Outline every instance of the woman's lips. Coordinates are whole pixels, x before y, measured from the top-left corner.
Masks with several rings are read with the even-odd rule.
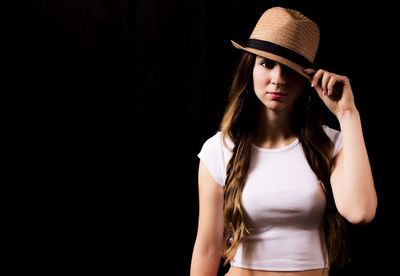
[[[286,94],[278,92],[268,92],[268,93],[274,101],[275,100],[279,100],[284,98],[285,96],[286,98]]]

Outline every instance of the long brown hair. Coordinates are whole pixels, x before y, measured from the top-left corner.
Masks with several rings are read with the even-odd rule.
[[[227,173],[224,191],[224,220],[225,224],[224,237],[224,252],[225,264],[232,260],[241,241],[243,236],[250,233],[244,221],[244,211],[241,199],[248,172],[251,156],[252,135],[255,129],[257,112],[260,103],[253,90],[253,79],[252,74],[255,61],[255,55],[245,52],[242,55],[234,76],[227,105],[220,127],[224,140],[228,139],[233,142],[232,156],[227,166]],[[345,223],[343,218],[338,212],[334,202],[330,179],[332,163],[333,144],[322,128],[321,116],[318,111],[321,107],[315,93],[306,89],[296,102],[293,112],[292,120],[294,131],[298,136],[307,160],[313,171],[321,182],[323,186],[327,201],[324,219],[324,233],[330,264],[342,264],[345,260],[345,254],[344,249],[346,241]]]

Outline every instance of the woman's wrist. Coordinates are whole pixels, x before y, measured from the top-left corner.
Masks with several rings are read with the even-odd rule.
[[[345,121],[360,117],[358,110],[355,107],[354,109],[350,109],[338,112],[336,115],[337,118],[340,123],[344,122]]]

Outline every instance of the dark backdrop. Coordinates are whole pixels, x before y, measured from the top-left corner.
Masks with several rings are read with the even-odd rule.
[[[60,0],[56,1],[7,1],[3,59],[5,96],[3,130],[7,187],[11,187],[10,194],[9,231],[17,237],[9,255],[16,263],[15,268],[52,274],[66,272],[105,272],[109,274],[128,274],[161,275],[188,275],[192,248],[197,228],[197,155],[203,142],[217,130],[224,106],[233,70],[240,53],[232,47],[229,39],[246,40],[258,18],[266,8],[277,5],[300,9],[319,24],[322,34],[317,66],[350,76],[363,124],[379,197],[377,218],[367,226],[349,226],[352,262],[343,269],[336,270],[333,275],[364,275],[368,272],[390,271],[395,267],[394,258],[384,248],[398,243],[397,235],[391,226],[397,207],[394,202],[397,182],[395,171],[397,141],[393,139],[395,103],[392,99],[397,90],[394,73],[386,64],[395,60],[393,40],[394,26],[393,8],[384,1],[350,6],[348,1],[327,1],[183,0],[136,1],[120,0]]]

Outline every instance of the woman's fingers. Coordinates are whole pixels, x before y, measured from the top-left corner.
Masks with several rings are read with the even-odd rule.
[[[323,95],[328,95],[328,88],[327,88],[329,80],[330,80],[331,76],[330,74],[325,71],[324,71],[322,75],[321,87],[322,89]]]
[[[334,91],[334,85],[335,85],[337,81],[337,78],[334,74],[329,80],[328,85],[327,83],[327,87],[328,95],[331,95]]]
[[[355,108],[354,100],[351,87],[350,82],[347,76],[334,74],[334,73],[321,69],[317,70],[308,68],[303,71],[309,76],[311,85],[315,90],[328,109],[336,115],[345,110],[349,110]]]
[[[324,71],[320,69],[320,70],[317,71],[312,78],[311,82],[311,86],[313,87],[317,87],[324,73]]]
[[[337,75],[325,70],[321,69],[317,70],[309,68],[305,69],[304,68],[304,72],[309,75],[310,75],[311,81],[310,79],[311,85],[311,86],[315,88],[317,92],[321,93],[326,96],[327,96],[331,95],[334,91],[334,87],[337,82],[340,81],[340,76]]]

